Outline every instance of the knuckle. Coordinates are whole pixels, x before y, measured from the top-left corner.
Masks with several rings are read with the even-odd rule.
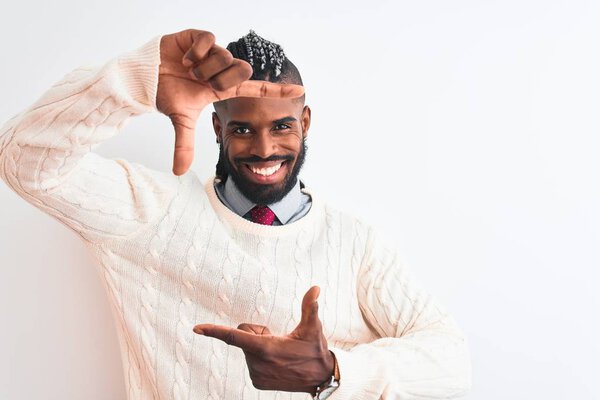
[[[205,56],[208,51],[214,44],[216,40],[215,36],[212,32],[206,31],[199,31],[195,37],[192,46],[190,50],[194,57],[199,60]]]
[[[177,152],[178,153],[193,153],[194,151],[194,147],[187,145],[177,145],[176,144],[175,149]]]
[[[226,334],[225,338],[225,342],[231,345],[236,345],[235,335],[232,329]]]
[[[205,40],[210,43],[212,42],[213,44],[216,40],[216,39],[215,35],[212,32],[208,31],[201,31],[200,36],[201,36],[203,40]]]
[[[275,358],[273,350],[273,346],[269,343],[266,343],[260,347],[257,352],[258,353],[257,355],[261,357],[264,361],[268,362],[272,362],[276,359]]]
[[[267,326],[261,326],[261,335],[265,335],[270,334],[270,332]]]
[[[173,126],[177,127],[178,126],[189,129],[192,129],[193,121],[187,116],[182,114],[176,113],[171,113],[169,116]]]
[[[195,42],[190,51],[195,60],[198,61],[203,57],[203,52],[202,47],[203,49],[204,45],[202,42]]]
[[[271,354],[264,348],[266,347],[261,347],[257,349],[256,350],[255,354],[262,360],[266,362],[270,362],[271,358]]]
[[[313,354],[321,356],[325,355],[325,352],[322,345],[318,342],[314,342],[311,346],[311,350]]]
[[[323,356],[327,354],[329,350],[326,341],[322,340],[322,338],[314,337],[312,341],[308,344],[307,351],[308,351],[315,355],[319,356]]]
[[[222,48],[218,48],[215,55],[219,61],[222,66],[227,66],[233,63],[234,59],[234,58],[231,52],[226,49]]]
[[[224,54],[214,54],[216,55],[212,56],[211,65],[212,69],[219,72],[223,71],[232,65],[232,56],[228,57]]]
[[[192,72],[194,76],[197,80],[201,81],[205,80],[205,77],[202,68],[198,66],[192,69]]]

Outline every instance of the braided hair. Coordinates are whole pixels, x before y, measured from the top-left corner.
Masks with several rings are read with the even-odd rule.
[[[235,41],[228,44],[227,49],[232,53],[233,57],[247,61],[253,67],[253,73],[249,80],[263,80],[278,83],[289,83],[303,85],[301,77],[299,72],[295,65],[286,57],[282,47],[278,44],[269,41],[258,35],[251,29],[248,34]]]
[[[298,70],[294,64],[288,59],[280,45],[269,41],[256,34],[254,30],[251,29],[248,34],[235,41],[228,44],[226,48],[235,58],[243,60],[249,63],[252,66],[253,72],[249,80],[262,80],[276,83],[295,84],[303,86],[302,79]],[[221,108],[225,108],[228,100],[223,100],[212,103],[216,113]],[[296,99],[303,104],[305,100],[305,94]]]

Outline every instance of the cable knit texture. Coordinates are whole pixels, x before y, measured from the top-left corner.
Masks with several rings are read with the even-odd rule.
[[[160,35],[139,48],[122,55],[97,68],[81,66],[65,76],[30,107],[4,124],[0,132],[0,176],[18,195],[78,233],[95,255],[113,310],[120,343],[128,399],[310,399],[310,394],[258,390],[252,386],[242,350],[212,338],[197,335],[191,330],[195,324],[208,323],[236,326],[243,322],[265,325],[276,335],[288,334],[300,321],[302,296],[313,284],[321,287],[319,315],[330,347],[338,358],[342,385],[329,399],[450,399],[466,394],[471,384],[471,366],[467,343],[455,321],[439,303],[419,287],[394,249],[367,224],[326,204],[308,187],[302,190],[312,197],[313,205],[306,216],[288,225],[275,226],[252,223],[231,211],[219,201],[213,186],[214,177],[202,183],[192,171],[178,177],[119,159],[106,159],[92,152],[94,146],[117,134],[132,116],[157,111],[155,103],[160,59]]]

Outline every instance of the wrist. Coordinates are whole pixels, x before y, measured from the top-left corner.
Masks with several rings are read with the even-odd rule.
[[[319,372],[315,378],[316,386],[320,385],[329,380],[333,374],[335,367],[335,358],[333,353],[330,349],[324,358],[321,363],[322,367]]]
[[[336,364],[337,362],[334,353],[330,350],[328,351],[327,362],[327,374],[326,379],[328,379],[335,374]]]
[[[337,388],[339,386],[340,376],[337,360],[334,353],[329,349],[329,355],[327,363],[328,367],[327,366],[328,373],[327,378],[323,381],[314,389],[312,394],[315,399],[324,399],[330,396]]]

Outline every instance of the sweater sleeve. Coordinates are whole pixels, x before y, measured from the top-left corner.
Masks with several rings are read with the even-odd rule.
[[[99,143],[117,134],[132,116],[156,110],[155,102],[158,80],[158,67],[160,63],[160,35],[135,50],[122,54],[99,67],[81,67],[72,71],[48,90],[31,106],[5,123],[0,130],[0,176],[12,190],[31,204],[54,217],[89,241],[101,240],[107,236],[123,236],[135,232],[161,214],[176,191],[180,179],[169,173],[158,172],[124,160],[104,158],[91,151]]]
[[[421,288],[398,256],[398,252],[371,229],[365,260],[358,277],[357,295],[363,317],[380,338],[369,343],[360,344],[349,350],[330,347],[338,360],[340,375],[340,386],[328,399],[333,400],[350,399],[363,400],[379,399],[392,400],[452,399],[464,396],[471,389],[471,370],[470,355],[466,339],[453,318],[435,299]]]

